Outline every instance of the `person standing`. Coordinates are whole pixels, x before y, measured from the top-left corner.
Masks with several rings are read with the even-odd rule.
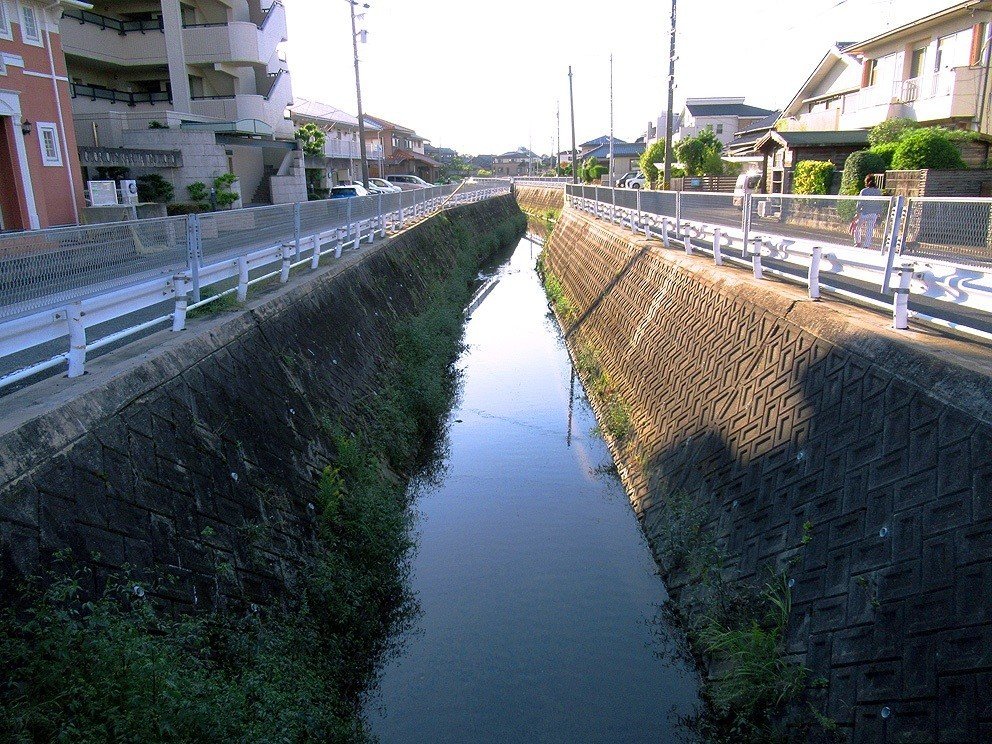
[[[856,227],[854,232],[855,246],[863,248],[872,248],[874,230],[880,215],[884,213],[887,206],[885,202],[880,199],[871,199],[859,201]],[[874,175],[869,174],[865,179],[865,187],[858,194],[862,197],[883,197],[882,191],[877,187]]]

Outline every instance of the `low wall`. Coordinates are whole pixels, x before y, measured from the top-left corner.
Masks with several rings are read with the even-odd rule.
[[[70,550],[76,560],[92,567],[97,594],[107,576],[127,566],[158,569],[178,579],[167,595],[180,608],[265,601],[293,584],[293,576],[307,554],[317,548],[314,506],[318,477],[332,456],[328,420],[354,421],[353,403],[374,391],[375,376],[392,357],[393,329],[398,319],[422,309],[429,286],[453,266],[458,234],[485,235],[520,214],[511,197],[456,208],[317,272],[294,278],[288,286],[252,301],[245,312],[190,321],[190,330],[177,335],[164,332],[144,341],[145,354],[99,358],[87,366],[93,372],[73,382],[50,380],[0,400],[0,592],[9,601],[14,579],[48,567],[57,551]]]
[[[564,187],[539,187],[514,184],[513,192],[518,203],[523,210],[532,213],[541,213],[551,209],[559,211],[563,208],[564,200]]]
[[[757,282],[746,272],[723,268],[566,210],[545,248],[545,266],[558,278],[575,313],[565,332],[570,346],[591,345],[630,410],[635,434],[614,448],[622,475],[660,564],[665,500],[678,493],[704,509],[705,525],[726,557],[724,571],[736,581],[762,585],[774,570],[793,580],[789,651],[827,684],[812,701],[856,741],[980,741],[992,737],[992,711],[987,702],[992,673],[992,352],[923,332],[896,333],[885,317],[835,302],[809,302],[797,288],[771,281]],[[672,597],[685,608],[691,589],[685,574],[671,570],[666,577]],[[883,705],[891,709],[890,719],[880,717]]]

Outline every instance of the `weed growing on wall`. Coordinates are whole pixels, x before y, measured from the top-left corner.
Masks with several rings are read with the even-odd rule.
[[[417,608],[406,587],[411,522],[404,487],[449,407],[458,381],[451,366],[461,347],[463,314],[481,259],[522,236],[526,219],[518,214],[482,237],[457,224],[449,225],[458,247],[451,265],[427,265],[428,286],[424,312],[398,321],[394,328],[394,357],[384,364],[374,393],[363,399],[348,420],[362,422],[349,431],[336,411],[322,414],[318,430],[332,444],[333,462],[324,470],[313,499],[319,548],[298,571],[292,590],[269,605],[187,615],[158,599],[174,590],[168,577],[139,581],[124,573],[95,593],[96,580],[87,570],[75,570],[68,557],[51,573],[26,584],[17,604],[0,612],[0,740],[94,742],[132,741],[359,742],[371,739],[361,719],[361,700],[394,633],[410,621]],[[252,545],[265,539],[263,525],[245,524],[240,537]],[[215,560],[216,570],[234,581],[233,567],[225,560]],[[201,538],[208,541],[215,533],[207,527]]]

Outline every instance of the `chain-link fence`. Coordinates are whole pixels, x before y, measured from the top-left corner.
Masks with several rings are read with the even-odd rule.
[[[926,197],[907,199],[900,238],[903,254],[948,261],[958,261],[985,266],[992,265],[992,199],[980,198],[947,198]]]
[[[892,218],[894,200],[889,197],[855,197],[788,195],[755,195],[751,197],[750,228],[752,234],[766,233],[832,244],[879,250],[885,247]]]
[[[38,310],[80,295],[113,288],[125,277],[145,278],[161,274],[170,275],[187,267],[187,221],[185,217],[177,217],[13,233],[0,234],[0,319]]]

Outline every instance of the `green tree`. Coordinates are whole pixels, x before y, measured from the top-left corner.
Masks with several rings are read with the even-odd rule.
[[[326,141],[326,133],[313,123],[306,123],[297,129],[296,134],[296,138],[300,143],[305,154],[318,156],[323,154]]]
[[[651,144],[640,157],[639,163],[640,169],[651,185],[657,185],[660,177],[659,172],[654,163],[664,161],[665,151],[665,144],[662,139]]]
[[[899,146],[899,142],[891,141],[893,142],[885,142],[874,145],[870,148],[870,152],[875,154],[882,158],[884,162],[884,170],[888,170],[892,168],[892,163],[895,152]]]
[[[835,166],[827,161],[818,161],[809,160],[799,162],[794,169],[793,192],[794,194],[815,195],[829,194],[835,171]]]
[[[234,191],[232,187],[234,182],[238,179],[236,175],[232,173],[226,173],[214,178],[213,185],[216,191],[216,202],[219,207],[228,208],[239,199],[239,194]]]
[[[874,127],[869,131],[868,138],[870,144],[873,148],[878,145],[886,143],[897,142],[909,131],[919,128],[920,125],[914,120],[906,118],[893,118],[880,123]]]
[[[966,167],[958,148],[952,141],[947,131],[939,127],[914,130],[903,135],[893,155],[892,168],[896,170],[939,169],[962,169]]]
[[[141,176],[137,179],[138,196],[140,201],[145,202],[151,202],[166,203],[172,200],[174,193],[174,189],[173,185],[160,175],[156,173],[152,173]]]
[[[844,195],[857,195],[864,186],[865,177],[870,174],[884,172],[886,168],[886,162],[882,156],[869,150],[861,150],[853,153],[846,159],[840,193]]]
[[[582,179],[587,183],[591,183],[599,180],[605,168],[599,162],[596,158],[589,157],[582,164],[580,172]]]
[[[683,165],[688,176],[717,175],[722,174],[723,164],[720,156],[722,152],[723,145],[716,137],[711,128],[707,128],[698,134],[679,141],[674,147],[674,153],[676,157]]]

